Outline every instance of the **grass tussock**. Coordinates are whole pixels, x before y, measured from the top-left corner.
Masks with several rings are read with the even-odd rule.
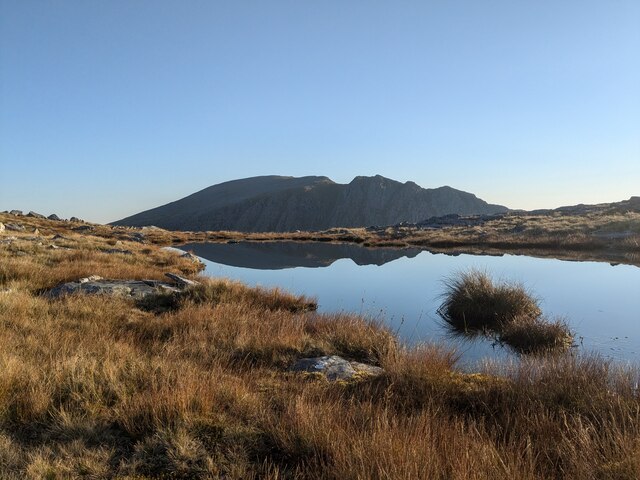
[[[480,372],[467,373],[457,368],[455,353],[434,344],[407,350],[398,346],[392,334],[376,323],[355,315],[327,315],[290,308],[301,299],[232,284],[220,289],[215,281],[187,294],[166,311],[147,311],[128,299],[81,295],[47,300],[36,291],[91,273],[114,278],[161,278],[166,270],[196,273],[192,263],[152,245],[123,244],[132,255],[104,254],[101,250],[108,238],[64,232],[69,250],[49,249],[50,235],[39,246],[24,238],[0,248],[0,479],[122,478],[322,479],[635,479],[640,477],[640,399],[637,388],[640,372],[594,357],[524,357],[519,363],[490,365]],[[380,365],[385,371],[378,377],[331,383],[313,376],[290,373],[287,366],[300,357],[335,354]]]
[[[540,317],[523,316],[515,318],[506,324],[500,332],[500,340],[519,352],[524,353],[530,353],[560,351],[564,351],[571,347],[573,340],[573,335],[567,323],[561,319],[549,320]]]
[[[541,313],[537,300],[521,285],[505,283],[495,283],[487,273],[475,270],[463,272],[445,281],[446,290],[440,312],[450,326],[461,331],[491,329],[497,328],[510,322],[517,317],[538,317]]]
[[[443,296],[444,301],[438,312],[454,334],[467,335],[484,334],[495,338],[500,342],[508,345],[519,353],[534,354],[566,351],[573,343],[573,334],[566,323],[559,319],[551,321],[543,317],[537,301],[521,284],[495,283],[487,273],[473,270],[467,272],[463,272],[445,282],[446,290]]]

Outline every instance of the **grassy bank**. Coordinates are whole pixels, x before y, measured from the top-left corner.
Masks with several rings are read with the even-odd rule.
[[[37,219],[25,232],[0,232],[0,478],[118,478],[341,479],[632,479],[640,477],[640,400],[637,389],[640,373],[596,358],[534,358],[515,365],[491,365],[472,375],[457,369],[455,353],[435,344],[405,350],[384,327],[355,315],[329,315],[308,311],[311,300],[276,291],[256,290],[234,283],[202,279],[203,287],[164,301],[162,309],[145,308],[131,299],[84,295],[47,299],[39,293],[59,283],[97,274],[106,278],[161,279],[167,271],[195,277],[199,265],[150,243],[145,244],[98,226],[95,231],[73,232],[74,225]],[[292,373],[287,368],[298,358],[334,354],[385,368],[383,375],[346,382],[329,382],[315,375]]]
[[[250,233],[224,231],[204,232],[171,231],[155,228],[112,227],[107,225],[91,225],[91,230],[84,232],[114,241],[126,241],[143,238],[145,242],[157,245],[176,245],[195,242],[234,242],[241,241],[264,242],[283,241],[355,243],[368,248],[387,247],[408,248],[420,248],[434,253],[457,254],[461,253],[491,255],[513,254],[537,257],[587,261],[602,261],[640,266],[640,211],[599,211],[580,214],[563,213],[533,214],[516,212],[471,226],[446,226],[434,229],[416,227],[410,225],[370,229],[360,228],[333,229],[320,232]],[[17,222],[51,233],[82,224],[54,223],[42,219],[0,214],[0,222],[10,223]]]

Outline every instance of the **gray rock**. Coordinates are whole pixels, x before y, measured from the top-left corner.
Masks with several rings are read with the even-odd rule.
[[[44,215],[37,213],[33,211],[31,211],[26,215],[27,217],[44,219],[46,218]]]
[[[9,224],[5,224],[5,228],[8,230],[15,231],[25,231],[26,229],[23,225],[19,224],[7,223]]]
[[[55,214],[52,214],[47,217],[50,220],[59,221],[62,219]]]
[[[146,235],[142,233],[136,232],[131,235],[130,240],[133,241],[141,243],[144,243],[146,240]]]
[[[20,210],[12,210],[9,212],[11,215],[18,216],[22,216],[23,214],[24,213]]]
[[[132,251],[124,249],[112,248],[111,249],[101,250],[105,253],[110,254],[117,254],[132,255],[133,253]]]
[[[81,225],[83,226],[74,227],[72,230],[76,232],[84,232],[96,230],[94,229],[96,228],[90,225]]]
[[[78,282],[81,283],[95,282],[96,281],[102,280],[104,279],[100,276],[96,275],[93,275],[91,276],[79,279]]]
[[[187,287],[200,285],[200,283],[196,281],[190,280],[184,277],[171,273],[165,273],[165,277],[166,276],[171,279],[177,284],[182,287]]]
[[[45,296],[49,298],[59,298],[67,295],[80,293],[84,294],[101,295],[106,295],[120,297],[127,297],[139,300],[160,293],[164,293],[168,291],[179,291],[174,286],[160,282],[155,281],[135,280],[115,280],[103,279],[97,276],[91,276],[78,281],[65,283],[57,286],[45,293]]]
[[[74,216],[70,218],[70,222],[79,223],[80,223],[83,221],[77,217]]]
[[[202,262],[199,257],[189,252],[187,252],[183,254],[182,253],[181,258],[184,258],[190,260],[195,263],[202,263]]]
[[[319,373],[325,376],[329,381],[348,380],[361,376],[374,376],[379,375],[383,372],[382,368],[353,361],[349,361],[341,357],[335,356],[326,356],[300,359],[291,366],[290,370],[297,372]]]

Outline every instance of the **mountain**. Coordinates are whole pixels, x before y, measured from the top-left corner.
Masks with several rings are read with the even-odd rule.
[[[181,199],[114,222],[113,225],[139,226],[155,225],[164,229],[198,231],[211,230],[264,231],[321,230],[334,227],[358,227],[374,225],[391,225],[403,222],[417,222],[426,218],[454,213],[461,214],[489,214],[505,212],[508,208],[498,205],[491,205],[472,194],[445,186],[433,189],[424,189],[412,182],[402,183],[378,175],[371,177],[358,176],[348,184],[339,184],[326,177],[316,176],[299,177],[263,176],[231,181],[212,186]]]

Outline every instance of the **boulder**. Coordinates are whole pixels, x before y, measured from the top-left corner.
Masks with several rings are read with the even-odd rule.
[[[133,241],[141,243],[144,243],[146,240],[146,235],[142,233],[136,232],[131,235],[130,240]]]
[[[200,283],[196,281],[190,280],[184,277],[171,273],[165,273],[165,277],[166,276],[171,279],[177,284],[182,287],[188,287],[200,285]]]
[[[101,251],[108,254],[118,254],[131,255],[134,253],[131,251],[126,249],[110,248],[112,249],[106,249]]]
[[[74,216],[70,218],[70,222],[79,223],[80,223],[83,221],[77,217]]]
[[[15,231],[25,231],[26,229],[23,225],[19,224],[7,223],[9,224],[5,224],[5,228],[8,230]]]
[[[161,293],[179,291],[175,286],[158,281],[148,280],[123,280],[103,279],[98,276],[92,276],[73,282],[69,282],[59,285],[48,291],[44,295],[49,298],[56,298],[63,297],[67,295],[80,293],[85,294],[94,294],[133,298],[138,300]]]
[[[96,230],[94,229],[96,228],[90,225],[81,225],[83,226],[74,227],[72,230],[76,232],[84,232]]]
[[[50,220],[56,221],[60,221],[62,219],[55,214],[52,214],[47,217]]]
[[[9,212],[11,215],[18,216],[22,216],[23,214],[24,213],[20,210],[12,210]]]
[[[26,215],[27,217],[44,219],[46,218],[44,215],[37,213],[33,211],[31,211]]]
[[[339,356],[325,356],[299,359],[290,367],[290,371],[299,372],[316,373],[324,376],[330,381],[337,381],[339,380],[346,381],[363,376],[375,376],[379,375],[383,372],[382,368],[362,363],[347,360]]]
[[[195,263],[202,263],[202,262],[199,257],[189,252],[185,252],[187,253],[182,254],[181,257],[189,260]]]

